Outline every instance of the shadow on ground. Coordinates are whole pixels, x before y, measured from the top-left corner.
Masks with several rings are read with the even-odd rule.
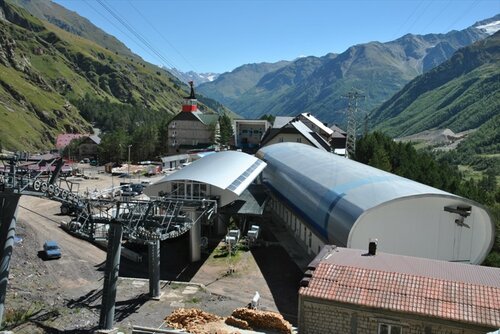
[[[71,309],[84,307],[86,308],[93,309],[100,308],[100,306],[102,295],[102,289],[95,289],[90,291],[86,294],[76,299],[72,299],[67,302],[66,306]]]
[[[288,321],[294,325],[297,325],[298,302],[298,292],[300,281],[304,274],[292,260],[284,248],[278,245],[276,238],[261,224],[262,231],[261,238],[266,241],[270,242],[266,247],[266,243],[251,249],[252,254],[273,296],[274,301],[279,311],[284,317]]]
[[[160,280],[168,280],[189,282],[208,258],[210,254],[216,247],[220,240],[214,240],[208,244],[207,248],[202,252],[200,261],[194,263],[190,263],[189,245],[189,232],[177,238],[166,240],[161,242],[160,253]],[[141,254],[143,259],[142,263],[137,263],[121,257],[119,277],[148,278],[148,259],[147,246],[136,244],[130,244],[127,247],[136,252]]]

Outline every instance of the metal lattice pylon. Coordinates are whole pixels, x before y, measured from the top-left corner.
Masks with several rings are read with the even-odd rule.
[[[354,92],[350,92],[342,97],[348,98],[347,120],[346,151],[346,157],[351,158],[355,155],[355,147],[357,132],[357,124],[356,120],[357,108],[357,99],[365,96],[355,91]]]

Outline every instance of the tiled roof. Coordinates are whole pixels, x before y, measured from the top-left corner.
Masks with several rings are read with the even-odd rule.
[[[57,136],[56,141],[56,148],[58,149],[62,149],[68,145],[73,139],[77,139],[89,135],[80,134],[76,134],[64,133],[66,134],[61,134]]]
[[[489,327],[500,328],[500,288],[493,286],[467,283],[465,282],[420,276],[405,273],[385,271],[320,262],[314,271],[307,287],[302,287],[298,293],[302,296],[306,296],[386,310],[443,319]],[[496,277],[500,280],[500,276]]]

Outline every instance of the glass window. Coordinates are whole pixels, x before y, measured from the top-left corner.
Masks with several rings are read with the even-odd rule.
[[[378,334],[401,334],[403,333],[402,328],[401,326],[397,325],[381,323],[380,325],[379,323]]]
[[[200,184],[198,183],[193,183],[193,196],[195,197],[199,197],[200,195]]]
[[[200,184],[200,196],[203,197],[207,196],[208,194],[207,185],[205,184]]]
[[[180,197],[184,197],[185,191],[185,187],[184,183],[179,183],[178,186],[177,194],[176,195]]]

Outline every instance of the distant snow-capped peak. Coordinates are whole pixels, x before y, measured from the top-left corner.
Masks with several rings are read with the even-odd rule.
[[[219,75],[220,74],[211,72],[205,73],[199,73],[192,71],[187,72],[183,72],[174,68],[164,68],[174,75],[180,80],[184,82],[186,82],[193,81],[195,86],[196,86],[203,83],[208,82],[214,81]]]
[[[476,28],[481,30],[488,34],[492,35],[493,34],[500,30],[500,20],[496,21],[495,21],[482,25],[476,26]]]

